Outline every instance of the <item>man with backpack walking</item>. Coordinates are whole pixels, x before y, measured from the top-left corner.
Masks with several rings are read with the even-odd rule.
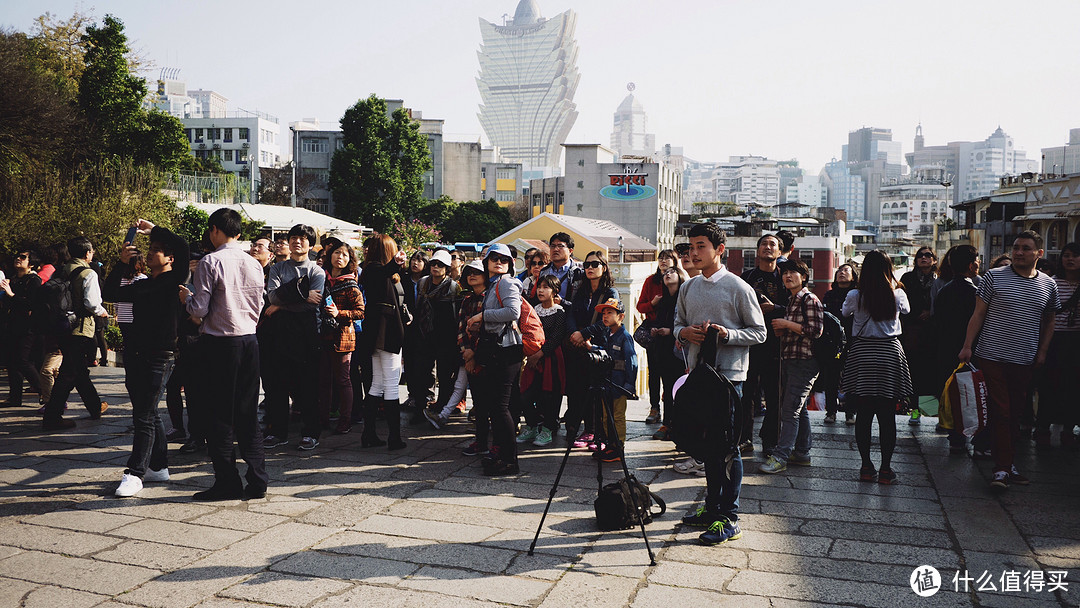
[[[50,331],[57,335],[63,357],[58,377],[44,409],[42,428],[47,432],[73,428],[76,422],[62,418],[66,401],[73,388],[77,390],[92,419],[99,419],[108,406],[102,401],[89,375],[87,356],[92,351],[96,317],[107,317],[109,313],[103,308],[100,285],[96,274],[90,266],[94,253],[93,245],[87,237],[79,236],[68,241],[67,246],[71,260],[52,276],[42,287],[43,313]]]
[[[687,361],[695,367],[707,336],[716,335],[715,360],[707,362],[733,384],[736,393],[741,394],[742,384],[747,378],[750,345],[764,343],[767,333],[763,316],[755,289],[723,267],[722,258],[725,249],[726,235],[715,223],[702,223],[694,226],[689,233],[691,261],[703,273],[684,284],[678,295],[674,334],[687,351]],[[743,468],[740,452],[734,439],[731,445],[715,445],[703,459],[707,490],[704,506],[682,519],[682,524],[708,528],[699,538],[702,544],[715,545],[742,537],[737,521]]]

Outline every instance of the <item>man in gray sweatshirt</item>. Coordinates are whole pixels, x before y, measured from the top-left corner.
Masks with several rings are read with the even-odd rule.
[[[726,235],[715,223],[702,223],[694,226],[689,233],[691,261],[702,273],[681,286],[678,296],[674,333],[686,352],[689,368],[695,367],[708,330],[713,327],[717,332],[716,371],[729,379],[740,394],[749,363],[749,346],[765,342],[767,334],[763,315],[754,290],[738,276],[727,271],[722,264]],[[703,464],[707,485],[706,504],[695,513],[683,518],[683,524],[709,528],[698,538],[703,544],[716,545],[741,537],[738,521],[738,505],[743,469],[739,450],[735,449],[730,463],[725,462],[728,455],[719,450],[705,459]]]

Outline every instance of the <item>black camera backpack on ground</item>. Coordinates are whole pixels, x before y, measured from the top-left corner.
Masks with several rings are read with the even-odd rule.
[[[90,267],[76,266],[70,275],[62,275],[58,270],[40,287],[37,301],[33,313],[35,332],[42,335],[59,336],[70,334],[78,320],[87,316],[81,301],[82,295],[81,281],[86,272],[94,272]],[[75,285],[78,285],[78,300],[76,303]]]
[[[738,428],[735,423],[736,410],[739,398],[734,385],[714,368],[718,331],[711,327],[707,332],[701,348],[698,362],[676,394],[670,416],[669,429],[677,448],[701,462],[709,455],[719,453],[726,456],[738,447]]]
[[[649,491],[648,487],[632,476],[603,486],[594,502],[594,506],[598,527],[605,531],[629,529],[639,524],[639,515],[645,524],[651,523],[652,519],[662,516],[666,511],[666,502],[656,494]],[[659,513],[653,512],[651,508],[653,501],[660,507]]]

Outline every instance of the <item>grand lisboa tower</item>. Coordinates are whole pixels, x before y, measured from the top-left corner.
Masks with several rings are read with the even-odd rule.
[[[525,179],[557,175],[561,149],[578,115],[573,99],[580,77],[576,65],[578,49],[574,39],[576,13],[568,10],[551,19],[543,19],[535,0],[520,0],[512,19],[504,19],[503,26],[479,19],[483,41],[478,54],[480,69],[477,82],[482,101],[478,117],[492,145],[497,147],[504,161],[522,163]]]

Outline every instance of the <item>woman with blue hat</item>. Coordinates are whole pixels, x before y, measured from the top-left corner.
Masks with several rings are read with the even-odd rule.
[[[474,385],[474,406],[477,410],[478,438],[488,416],[492,422],[496,449],[483,461],[485,475],[505,475],[518,473],[514,422],[509,411],[509,406],[513,385],[519,378],[523,356],[522,338],[517,323],[521,310],[522,286],[512,275],[514,260],[508,245],[496,243],[489,247],[484,259],[488,282],[482,311],[468,320],[469,330],[479,332],[479,342],[476,357],[482,370],[476,377]]]

